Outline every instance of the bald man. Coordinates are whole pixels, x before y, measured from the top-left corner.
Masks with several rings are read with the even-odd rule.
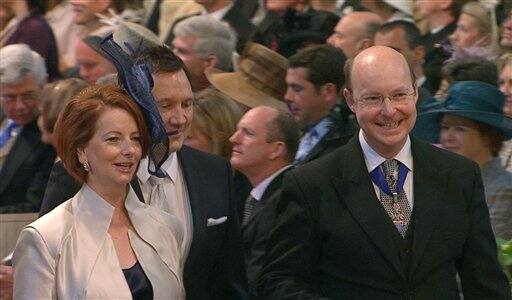
[[[375,33],[378,31],[383,21],[379,15],[369,12],[353,12],[343,16],[336,26],[333,33],[327,41],[331,45],[342,50],[347,58],[353,58],[360,52],[365,49],[372,46]]]
[[[259,291],[264,298],[281,299],[315,299],[322,297],[334,299],[460,299],[455,274],[460,276],[464,299],[510,299],[510,288],[497,260],[497,251],[485,201],[481,177],[478,165],[462,157],[422,142],[409,135],[416,119],[417,86],[404,57],[394,49],[382,46],[375,46],[363,51],[346,65],[347,83],[344,95],[361,128],[348,144],[326,156],[289,172],[284,178],[281,196],[277,204],[276,226],[270,235],[266,262],[259,280]]]

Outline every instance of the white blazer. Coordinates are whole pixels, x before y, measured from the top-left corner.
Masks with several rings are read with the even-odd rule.
[[[85,183],[80,191],[72,198],[29,225],[21,233],[13,255],[14,277],[14,299],[131,299],[131,293],[120,266],[113,243],[107,231],[113,214],[114,208],[89,187]],[[175,217],[139,201],[131,187],[124,205],[135,230],[129,230],[129,238],[136,256],[152,285],[154,299],[185,299],[185,294],[182,277],[182,262],[180,251],[183,235],[181,222]]]

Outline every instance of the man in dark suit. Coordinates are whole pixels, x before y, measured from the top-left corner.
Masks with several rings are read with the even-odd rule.
[[[0,122],[0,213],[11,213],[36,212],[39,208],[49,174],[55,158],[55,153],[52,147],[43,143],[40,138],[40,133],[37,123],[37,116],[40,92],[47,79],[47,74],[44,62],[40,55],[33,51],[27,46],[23,44],[17,44],[4,47],[0,51],[0,107],[6,118]]]
[[[136,180],[132,181],[132,186],[139,197],[148,203],[177,216],[183,221],[185,234],[182,249],[182,255],[185,260],[184,275],[184,284],[188,299],[246,299],[246,278],[243,262],[243,254],[236,203],[231,194],[231,169],[228,162],[219,157],[195,150],[182,145],[187,131],[190,126],[193,113],[193,99],[190,84],[186,75],[183,63],[167,47],[155,47],[148,51],[147,58],[153,65],[154,95],[168,135],[170,155],[162,167],[166,174],[165,178],[155,178],[148,173],[148,158],[141,161]],[[60,196],[47,194],[45,198],[54,199]],[[48,210],[45,203],[43,209]]]
[[[466,299],[510,299],[510,288],[497,260],[497,250],[484,197],[481,175],[477,165],[466,159],[417,140],[409,135],[416,119],[417,85],[405,59],[399,52],[387,47],[375,46],[361,52],[352,62],[347,64],[347,86],[344,92],[348,104],[355,113],[361,130],[347,145],[329,155],[291,171],[284,179],[281,197],[277,206],[276,227],[269,238],[267,259],[258,283],[260,292],[275,299],[307,299],[319,297],[338,299],[459,299],[456,274],[460,276],[463,294]]]
[[[265,249],[268,233],[272,229],[274,219],[271,199],[276,195],[280,189],[283,176],[291,167],[298,145],[300,132],[297,125],[289,114],[266,106],[259,106],[248,111],[237,124],[237,129],[230,139],[233,145],[231,164],[233,168],[247,176],[253,187],[247,200],[239,206],[244,207],[242,223],[242,234],[245,256],[245,260],[251,298],[256,296],[256,277],[259,272],[265,256]]]
[[[343,68],[346,58],[340,50],[328,45],[321,45],[307,48],[301,50],[290,58],[286,76],[287,89],[284,99],[288,105],[293,116],[301,128],[303,135],[295,159],[295,164],[302,164],[322,156],[345,144],[357,129],[351,113],[344,101],[340,99],[339,93],[345,82]]]

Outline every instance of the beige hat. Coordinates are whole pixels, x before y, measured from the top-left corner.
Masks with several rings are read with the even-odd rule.
[[[156,46],[162,46],[163,44],[159,39],[152,31],[141,25],[132,22],[120,21],[116,28],[113,31],[113,39],[117,44],[121,46],[125,52],[131,54],[127,46],[128,44],[136,51],[140,51],[141,46],[150,48]]]
[[[282,101],[286,88],[286,84],[285,80],[288,63],[287,59],[276,52],[259,44],[253,43],[246,47],[246,53],[242,56],[238,66],[238,72],[222,73],[215,70],[211,70],[206,73],[208,79],[213,86],[238,102],[251,108],[262,105],[269,106],[282,110],[286,110],[286,104]]]
[[[383,0],[383,2],[406,14],[410,16],[412,16],[412,1],[410,0]]]

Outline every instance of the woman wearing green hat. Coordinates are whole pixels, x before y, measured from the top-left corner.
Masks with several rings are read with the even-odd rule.
[[[512,238],[512,174],[504,169],[498,155],[504,140],[512,139],[512,118],[505,116],[502,110],[504,102],[504,96],[497,87],[486,83],[474,81],[465,81],[454,84],[449,90],[447,100],[443,103],[428,110],[419,116],[430,123],[440,126],[440,142],[443,148],[466,157],[477,163],[481,168],[486,198],[490,213],[492,225],[496,236],[508,239]]]

